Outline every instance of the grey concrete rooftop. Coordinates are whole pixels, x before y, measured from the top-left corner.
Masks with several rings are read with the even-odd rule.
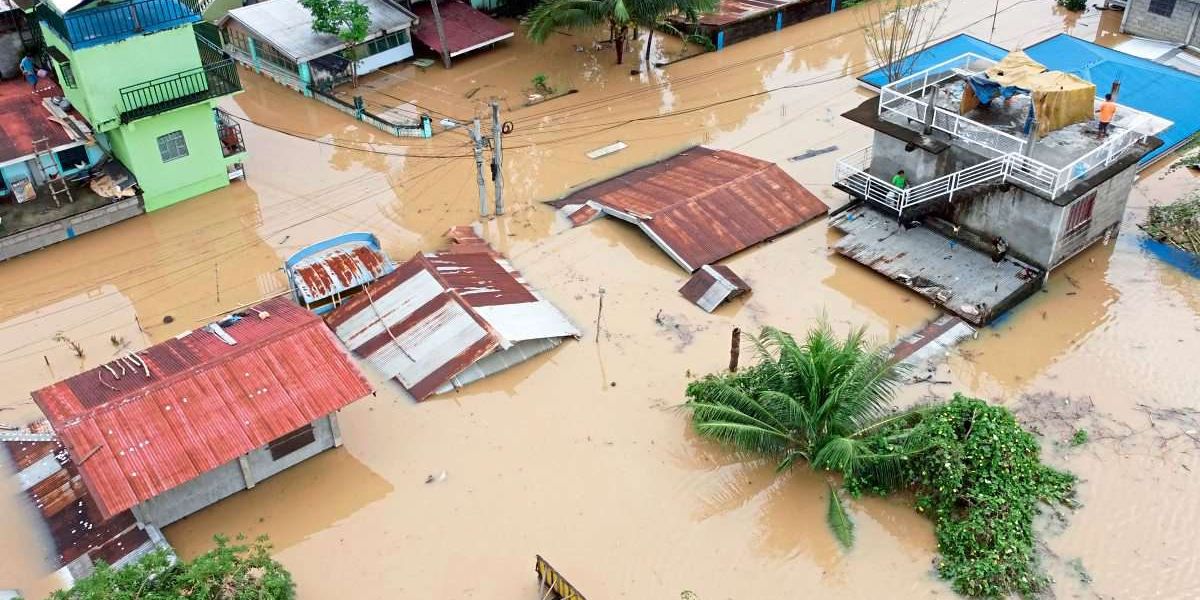
[[[985,324],[1036,291],[1041,275],[1040,271],[1008,256],[996,263],[990,256],[975,249],[953,241],[926,227],[901,228],[896,221],[866,206],[859,206],[836,216],[829,225],[846,235],[833,246],[836,252],[873,270],[923,296],[932,302],[974,324]]]

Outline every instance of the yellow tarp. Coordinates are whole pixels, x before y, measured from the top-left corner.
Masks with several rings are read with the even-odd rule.
[[[1023,88],[1031,91],[1038,128],[1037,135],[1041,137],[1069,125],[1090,120],[1094,113],[1095,85],[1069,73],[1048,70],[1021,51],[1014,51],[985,72],[987,77],[1002,86]],[[961,108],[963,115],[980,104],[969,84],[965,86]]]

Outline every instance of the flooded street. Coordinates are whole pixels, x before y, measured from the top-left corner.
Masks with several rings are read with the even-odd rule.
[[[618,67],[610,51],[575,50],[586,35],[562,36],[539,48],[518,37],[501,49],[458,59],[451,71],[402,65],[362,80],[369,102],[414,105],[462,120],[482,113],[487,98],[500,97],[515,130],[505,138],[506,216],[483,221],[484,236],[584,332],[582,338],[462,390],[414,405],[395,384],[370,373],[378,392],[341,412],[343,445],[165,529],[168,539],[185,558],[209,549],[214,533],[269,534],[304,598],[535,598],[534,554],[542,554],[591,599],[672,599],[689,590],[702,600],[800,595],[846,598],[957,597],[932,569],[936,546],[931,523],[900,500],[865,499],[849,505],[858,526],[856,548],[844,554],[826,528],[825,479],[805,469],[777,478],[771,465],[738,462],[730,452],[694,437],[678,406],[689,379],[725,367],[731,327],[751,331],[768,324],[800,332],[823,314],[839,328],[864,323],[882,343],[908,334],[939,314],[927,301],[828,250],[836,236],[820,221],[724,261],[753,286],[753,293],[707,315],[677,294],[686,274],[636,229],[610,218],[568,230],[542,202],[699,143],[775,162],[834,209],[848,199],[831,186],[836,158],[870,143],[870,130],[838,116],[870,96],[853,79],[871,68],[856,10],[848,10],[658,69],[641,63],[641,40]],[[5,377],[0,423],[23,424],[40,416],[27,393],[110,359],[120,348],[143,348],[287,288],[280,261],[302,246],[347,231],[372,230],[394,260],[442,247],[446,229],[478,220],[474,165],[467,136],[455,129],[418,142],[392,137],[252,73],[242,72],[246,90],[222,107],[240,118],[250,154],[244,183],[0,264],[0,371]],[[1081,507],[1063,525],[1046,518],[1047,565],[1061,598],[1188,598],[1200,587],[1197,436],[1186,420],[1150,420],[1155,411],[1194,407],[1200,380],[1200,280],[1159,260],[1145,247],[1136,225],[1151,203],[1171,200],[1200,185],[1191,173],[1155,168],[1141,174],[1119,238],[1086,251],[1052,275],[1045,289],[955,351],[937,377],[953,383],[909,385],[904,401],[962,391],[1039,415],[1037,403],[1095,403],[1079,424],[1098,434],[1092,443],[1072,449],[1063,437],[1043,441],[1048,462],[1079,474]],[[1061,32],[1111,46],[1121,14],[1066,14],[1051,0],[1002,0],[996,23],[971,0],[956,0],[942,28],[1017,48]],[[0,474],[0,584],[39,598],[52,589],[50,543],[3,462]],[[523,91],[538,73],[572,94],[526,108]],[[596,161],[584,154],[619,140],[629,148]],[[652,51],[652,63],[670,60],[680,49],[671,41]],[[798,161],[789,158],[836,144],[838,151]]]

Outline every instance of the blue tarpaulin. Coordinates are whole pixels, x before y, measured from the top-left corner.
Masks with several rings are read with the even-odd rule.
[[[981,104],[985,105],[989,104],[994,99],[998,97],[1006,100],[1014,96],[1021,94],[1030,94],[1030,91],[1016,86],[1002,86],[998,83],[989,79],[983,75],[977,75],[969,77],[968,81],[975,95]]]

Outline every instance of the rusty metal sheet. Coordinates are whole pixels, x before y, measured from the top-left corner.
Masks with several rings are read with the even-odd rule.
[[[224,321],[223,330],[238,342],[231,346],[206,329],[193,331],[143,351],[119,364],[114,361],[32,393],[67,448],[100,512],[106,518],[190,480],[311,421],[339,409],[373,391],[365,379],[317,316],[280,297],[246,309],[239,321]]]
[[[607,214],[635,224],[681,266],[691,272],[795,228],[827,212],[827,206],[773,163],[727,151],[695,147],[670,158],[575,192],[552,204],[560,208],[589,204],[600,207]]]
[[[723,265],[705,265],[697,271],[679,291],[686,298],[707,312],[711,313],[721,304],[737,296],[750,291],[751,287],[728,267]]]
[[[526,341],[578,336],[578,331],[559,310],[534,291],[508,262],[468,228],[457,227],[447,233],[453,243],[448,251],[417,255],[333,311],[326,318],[328,325],[350,350],[370,362],[386,376],[394,379],[417,400],[422,400],[456,382],[456,377],[492,353]],[[486,369],[488,375],[537,354],[515,352]]]
[[[374,235],[362,232],[354,232],[315,244],[299,251],[284,263],[303,305],[309,306],[324,299],[353,290],[391,271],[395,266],[382,251]]]

